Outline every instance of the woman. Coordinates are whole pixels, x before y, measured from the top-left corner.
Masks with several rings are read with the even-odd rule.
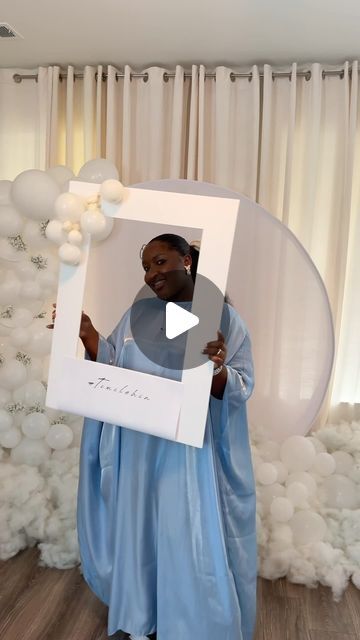
[[[78,531],[84,577],[91,588],[109,607],[108,632],[119,638],[146,636],[160,640],[248,640],[252,638],[255,615],[256,571],[255,496],[248,437],[245,402],[253,389],[253,372],[249,339],[245,326],[233,308],[229,306],[230,324],[226,337],[219,331],[216,340],[209,342],[203,350],[215,364],[203,449],[199,449],[86,418],[82,439],[78,501]],[[191,308],[196,270],[196,253],[183,238],[169,233],[152,239],[141,252],[145,281],[161,300],[175,302],[187,309]],[[100,336],[86,315],[82,318],[80,336],[90,359],[179,380],[181,372],[156,364],[145,358],[131,337],[129,310],[107,340]]]

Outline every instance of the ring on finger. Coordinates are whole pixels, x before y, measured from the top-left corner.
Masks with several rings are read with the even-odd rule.
[[[222,350],[220,347],[216,354],[216,356],[219,356],[221,354]]]

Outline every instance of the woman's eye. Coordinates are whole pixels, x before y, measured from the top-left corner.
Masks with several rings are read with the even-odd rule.
[[[161,265],[165,263],[167,261],[164,259],[159,259],[156,264],[159,265]]]

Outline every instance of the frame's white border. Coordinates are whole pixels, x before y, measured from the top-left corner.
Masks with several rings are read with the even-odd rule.
[[[226,285],[240,200],[131,188],[126,188],[124,201],[119,205],[105,204],[104,211],[107,216],[129,220],[180,226],[192,228],[196,226],[202,231],[201,249],[198,266],[198,272],[210,280],[224,293]],[[81,264],[76,267],[61,265],[57,304],[58,314],[54,332],[48,384],[47,405],[59,409],[64,409],[59,403],[57,391],[59,384],[59,376],[63,374],[64,358],[76,358],[78,337],[90,244],[89,238],[83,250],[83,258]],[[184,369],[182,377],[183,395],[176,440],[193,446],[202,447],[212,379],[213,364],[207,359],[202,366],[191,369]],[[71,192],[87,197],[98,193],[100,185],[73,181],[69,184]],[[222,309],[219,300],[219,309],[212,308],[211,315],[214,319],[214,325],[208,339],[213,340],[219,326]],[[201,293],[195,285],[192,311],[196,316],[198,308],[206,308],[206,302],[201,302]],[[198,349],[198,345],[193,345],[191,330],[188,335],[185,360],[193,348]],[[93,363],[87,360],[90,376]],[[60,313],[62,308],[66,308],[66,313]]]

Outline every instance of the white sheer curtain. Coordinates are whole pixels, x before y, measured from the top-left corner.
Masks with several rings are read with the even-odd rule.
[[[240,192],[257,201],[291,229],[309,252],[324,279],[333,311],[337,343],[336,364],[324,415],[333,419],[356,417],[360,415],[360,295],[360,144],[358,65],[355,61],[350,67],[346,64],[342,75],[324,75],[322,65],[312,64],[308,76],[299,74],[296,63],[290,69],[290,75],[278,77],[274,68],[265,65],[263,79],[256,65],[249,69],[250,77],[234,77],[232,68],[217,67],[214,79],[207,77],[205,67],[194,65],[186,78],[183,67],[176,67],[175,76],[167,75],[167,69],[152,67],[144,70],[145,77],[137,77],[127,65],[121,78],[114,67],[85,67],[81,79],[70,66],[62,82],[58,67],[39,68],[37,85],[30,81],[15,85],[12,80],[13,70],[3,70],[0,79],[1,138],[0,178],[14,177],[23,168],[66,164],[76,171],[86,160],[99,156],[107,157],[118,166],[122,181],[127,184],[162,178],[187,178],[213,182]],[[9,146],[17,149],[10,163],[4,152]],[[10,176],[7,168],[11,165],[15,172]],[[19,141],[21,136],[29,141],[25,145]]]

